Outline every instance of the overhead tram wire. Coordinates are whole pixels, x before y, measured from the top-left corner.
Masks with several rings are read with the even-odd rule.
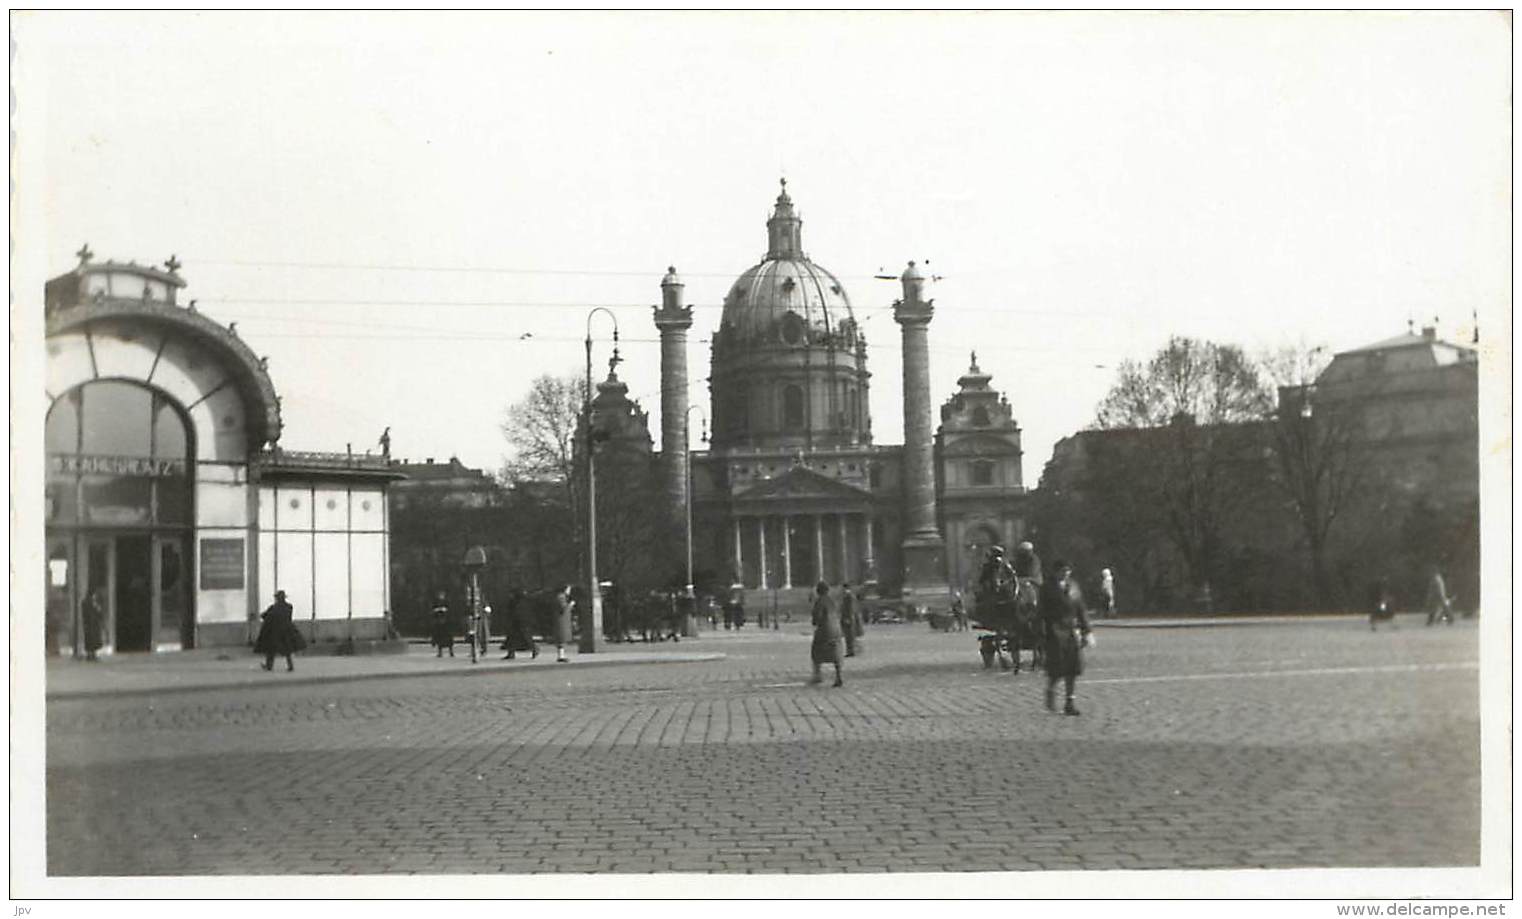
[[[532,275],[605,277],[649,277],[653,272],[646,270],[570,269],[504,267],[400,265],[384,264],[302,262],[267,260],[207,259],[197,258],[196,262],[202,265],[261,268],[285,268],[307,270],[333,270],[432,273]],[[709,272],[683,270],[683,276],[733,279],[739,272],[732,270]],[[872,275],[840,275],[855,280],[870,280]]]
[[[542,309],[561,308],[579,310],[600,306],[611,309],[647,309],[653,305],[647,302],[610,303],[604,300],[570,301],[456,300],[350,299],[337,298],[224,297],[197,297],[199,303],[247,306],[258,305],[418,307],[507,308]],[[1130,316],[1130,311],[1115,312],[1005,307],[956,306],[955,313],[1001,314],[1103,319]],[[893,308],[890,304],[863,309],[861,322],[865,322]],[[694,309],[723,310],[724,303],[689,303]]]

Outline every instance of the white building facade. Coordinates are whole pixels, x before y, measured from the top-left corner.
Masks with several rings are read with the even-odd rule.
[[[178,302],[184,283],[172,258],[163,270],[134,264],[94,263],[86,247],[77,268],[46,283],[46,445],[47,633],[50,652],[79,654],[84,646],[83,603],[97,591],[104,614],[99,637],[104,653],[247,644],[257,631],[258,615],[284,589],[306,635],[315,642],[382,638],[388,633],[387,486],[396,477],[382,457],[287,452],[280,449],[280,402],[263,363],[231,329]]]

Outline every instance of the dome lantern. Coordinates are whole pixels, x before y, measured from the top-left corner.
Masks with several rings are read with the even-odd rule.
[[[791,199],[787,192],[785,177],[781,181],[781,190],[776,200],[773,212],[767,223],[769,240],[768,259],[805,259],[801,244],[801,218],[797,216]]]

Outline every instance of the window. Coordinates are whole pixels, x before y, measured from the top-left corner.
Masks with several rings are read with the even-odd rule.
[[[120,381],[110,380],[87,384],[81,389],[82,405],[83,454],[143,457],[151,456],[152,414],[153,393],[144,387]]]
[[[983,486],[992,485],[994,480],[994,463],[987,461],[975,461],[970,464],[971,477],[970,475],[971,484],[975,486]]]
[[[189,473],[190,433],[181,411],[158,391],[122,380],[91,381],[54,401],[46,423],[49,491],[53,512],[49,522],[117,526],[185,525],[191,522],[191,494]]]
[[[802,388],[795,384],[788,384],[783,389],[783,429],[789,431],[794,431],[802,429],[804,425],[804,400]]]
[[[974,426],[981,427],[986,427],[990,425],[991,421],[988,411],[985,406],[977,406],[972,413],[972,422]]]

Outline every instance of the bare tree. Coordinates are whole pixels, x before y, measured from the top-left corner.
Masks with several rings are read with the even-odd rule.
[[[1272,352],[1261,361],[1265,374],[1278,385],[1279,401],[1267,415],[1275,466],[1273,479],[1293,508],[1311,569],[1316,601],[1323,606],[1336,601],[1328,549],[1331,534],[1366,485],[1370,466],[1362,435],[1359,414],[1352,400],[1335,398],[1332,392],[1318,392],[1316,381],[1329,362],[1324,348],[1301,345]]]
[[[573,505],[573,491],[576,474],[576,438],[584,397],[582,379],[577,375],[557,376],[546,374],[535,379],[525,397],[508,408],[501,430],[512,451],[503,468],[503,478],[512,481],[547,481],[562,486],[568,507]]]
[[[1251,461],[1255,429],[1271,400],[1252,361],[1237,347],[1175,336],[1145,364],[1129,361],[1121,365],[1116,383],[1097,408],[1096,425],[1105,429],[1150,429],[1146,450],[1132,451],[1131,482],[1156,510],[1163,531],[1182,557],[1192,582],[1202,597],[1209,597],[1211,581],[1221,557],[1223,532],[1243,493],[1241,465]]]

